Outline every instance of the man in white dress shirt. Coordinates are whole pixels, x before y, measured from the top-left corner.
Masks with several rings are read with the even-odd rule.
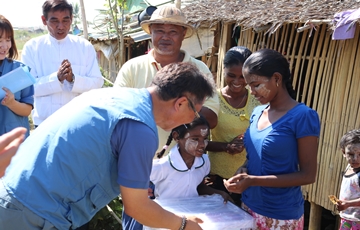
[[[34,96],[35,101],[32,115],[35,127],[41,124],[43,121],[57,110],[77,96],[84,92],[97,88],[101,88],[103,84],[103,80],[96,58],[96,54],[94,49],[90,42],[80,37],[68,34],[71,27],[73,16],[73,10],[72,5],[65,0],[46,0],[42,6],[43,14],[41,17],[43,24],[47,26],[49,33],[45,35],[31,39],[25,45],[22,51],[22,62],[31,67],[31,73],[37,80],[34,86],[35,93]]]

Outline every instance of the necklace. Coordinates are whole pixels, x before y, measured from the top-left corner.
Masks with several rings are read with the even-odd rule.
[[[226,100],[228,104],[234,108],[238,108],[244,101],[247,97],[248,93],[248,91],[243,97],[239,104],[235,106],[232,105],[230,101],[230,97],[228,98],[224,96],[223,96],[225,100]]]

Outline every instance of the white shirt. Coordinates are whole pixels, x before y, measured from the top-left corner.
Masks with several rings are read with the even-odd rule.
[[[345,175],[350,166],[351,165],[348,165],[343,176],[341,185],[339,199],[342,200],[352,200],[360,198],[360,194],[359,177],[357,173],[354,173],[350,175]],[[340,212],[340,217],[347,220],[356,221],[360,221],[360,208],[358,207],[350,207]]]
[[[31,67],[31,73],[37,80],[34,86],[34,97],[35,101],[32,113],[34,124],[38,125],[57,110],[77,96],[84,92],[88,91],[92,89],[101,88],[103,84],[103,80],[96,58],[96,54],[94,49],[90,42],[80,37],[72,35],[68,35],[62,40],[57,40],[48,34],[30,40],[26,43],[22,51],[22,62]],[[57,77],[57,72],[61,64],[64,59],[68,59],[71,65],[75,78],[75,83],[70,83],[65,80],[62,84]]]
[[[209,174],[210,168],[210,162],[207,154],[203,154],[202,157],[196,157],[192,166],[189,170],[178,151],[178,145],[175,145],[170,151],[169,155],[157,160],[154,160],[151,174],[150,179],[155,185],[155,194],[156,199],[161,199],[183,197],[191,197],[198,196],[197,188],[199,184],[203,182],[204,177]]]

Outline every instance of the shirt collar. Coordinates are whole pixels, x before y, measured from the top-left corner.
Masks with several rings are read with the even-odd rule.
[[[48,35],[48,36],[50,40],[52,43],[56,43],[60,44],[65,42],[68,38],[68,34],[64,39],[58,40],[49,34]]]
[[[150,63],[152,64],[156,64],[161,70],[161,65],[155,60],[154,55],[154,49],[151,49],[148,53],[149,56],[150,54]],[[184,53],[184,57],[182,62],[189,62],[191,58],[190,54],[186,51],[184,50],[180,50],[181,53]]]
[[[192,166],[191,169],[188,169],[188,168],[181,156],[178,149],[178,145],[175,145],[170,151],[168,158],[169,162],[171,165],[175,170],[183,172],[191,170],[200,168],[204,165],[205,161],[203,158],[204,157],[196,157]]]

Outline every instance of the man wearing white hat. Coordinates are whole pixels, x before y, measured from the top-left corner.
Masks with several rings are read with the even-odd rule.
[[[208,67],[202,62],[190,56],[188,52],[180,49],[183,40],[193,35],[194,31],[193,27],[187,24],[185,16],[179,9],[174,6],[167,5],[160,7],[154,11],[149,20],[141,22],[141,26],[146,33],[150,34],[154,49],[150,50],[148,54],[133,58],[127,61],[122,67],[119,72],[115,82],[115,87],[123,87],[142,88],[150,86],[152,79],[158,71],[169,63],[178,62],[190,62],[197,66],[200,71],[212,79],[212,75]],[[219,108],[218,96],[214,96],[206,100],[200,112],[208,121],[212,129],[217,125],[217,116]],[[159,139],[159,148],[157,152],[161,150],[170,133],[158,127]]]

